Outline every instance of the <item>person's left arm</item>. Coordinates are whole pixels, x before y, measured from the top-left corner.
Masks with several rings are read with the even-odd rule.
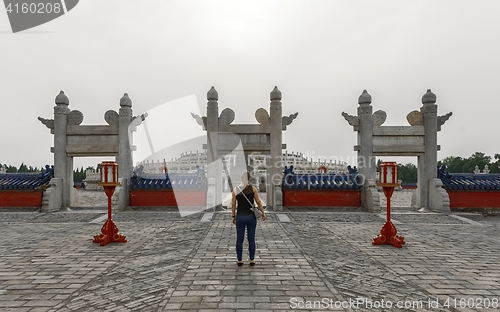
[[[266,220],[267,218],[267,217],[263,208],[263,206],[257,191],[256,187],[252,186],[253,190],[255,202],[256,202],[259,209],[261,210],[262,214],[262,220]]]

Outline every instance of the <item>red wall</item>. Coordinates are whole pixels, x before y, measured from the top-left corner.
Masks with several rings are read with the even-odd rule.
[[[41,207],[42,203],[42,196],[43,192],[40,190],[0,190],[0,207]]]
[[[500,191],[453,191],[447,190],[450,200],[450,208],[500,208]]]
[[[297,190],[283,189],[283,206],[294,207],[292,206],[317,207],[361,207],[361,192],[358,190],[306,190],[299,189]]]
[[[417,185],[402,185],[401,188],[404,189],[417,189]]]
[[[181,202],[183,206],[202,206],[206,205],[206,190],[176,190],[175,193],[171,190],[130,190],[130,206],[154,206],[177,207],[177,201]]]

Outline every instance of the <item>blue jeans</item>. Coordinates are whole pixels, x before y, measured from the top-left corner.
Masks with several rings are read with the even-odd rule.
[[[249,247],[249,252],[250,260],[254,260],[255,251],[256,249],[255,238],[255,234],[257,222],[256,218],[253,213],[246,215],[236,215],[236,227],[237,233],[236,250],[238,261],[242,261],[242,254],[243,244],[245,233],[245,226],[247,229],[247,235]]]

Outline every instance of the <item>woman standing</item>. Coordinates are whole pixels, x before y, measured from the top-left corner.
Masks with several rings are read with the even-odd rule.
[[[237,232],[236,249],[238,263],[237,261],[238,266],[243,266],[242,255],[243,243],[245,232],[245,228],[247,228],[247,234],[249,249],[250,265],[253,266],[255,265],[254,257],[256,248],[255,243],[255,233],[257,221],[255,215],[250,208],[254,206],[254,201],[262,212],[262,220],[266,220],[266,216],[256,188],[249,184],[250,178],[250,174],[247,170],[241,174],[241,184],[232,190],[232,223],[236,225]],[[236,206],[238,207],[237,212],[236,211]]]

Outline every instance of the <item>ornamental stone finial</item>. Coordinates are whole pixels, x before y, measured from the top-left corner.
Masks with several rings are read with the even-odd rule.
[[[348,125],[355,126],[359,126],[359,117],[357,116],[350,115],[344,112],[343,111],[341,115],[345,118],[344,119],[350,124]]]
[[[268,112],[263,108],[259,108],[255,113],[255,117],[259,124],[269,124],[270,122],[270,117]]]
[[[57,105],[61,104],[62,105],[69,105],[69,99],[64,93],[64,91],[60,91],[60,93],[56,96],[55,100],[55,104]]]
[[[235,114],[233,110],[229,108],[225,108],[221,113],[219,117],[219,123],[222,124],[230,124],[234,121],[235,117]]]
[[[381,126],[386,120],[387,116],[387,114],[385,111],[381,110],[378,110],[372,114],[373,125],[377,126]]]
[[[371,96],[367,91],[368,90],[363,90],[362,94],[359,96],[358,100],[358,104],[371,104],[372,101]]]
[[[290,125],[293,121],[298,115],[298,112],[295,113],[288,116],[283,116],[282,119],[282,125],[286,126]]]
[[[213,85],[210,90],[207,93],[207,100],[212,101],[218,101],[218,93],[215,89]]]
[[[282,94],[280,90],[279,90],[276,85],[272,91],[271,91],[270,95],[270,99],[271,101],[276,100],[281,100],[282,98]]]
[[[424,125],[424,118],[422,112],[415,110],[407,114],[406,118],[408,122],[411,126],[415,126]]]
[[[120,100],[120,106],[123,107],[132,107],[132,102],[127,93],[124,93],[123,97]]]
[[[436,102],[436,95],[430,91],[432,90],[430,89],[428,89],[426,93],[422,96],[422,104],[435,104]]]

